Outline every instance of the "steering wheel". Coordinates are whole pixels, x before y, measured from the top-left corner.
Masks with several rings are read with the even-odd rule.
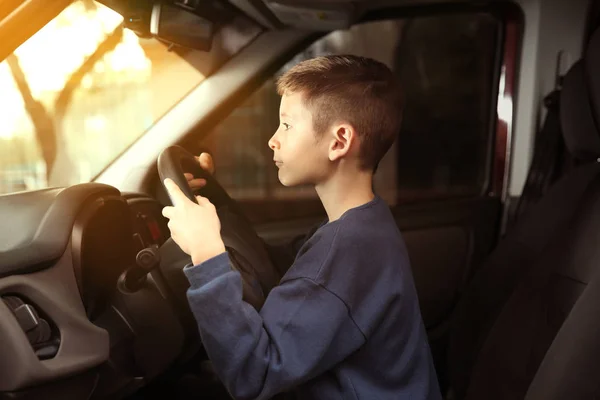
[[[159,177],[163,185],[166,178],[172,179],[190,200],[197,203],[195,196],[185,177],[184,172],[192,173],[195,178],[202,178],[206,180],[206,185],[199,190],[199,194],[205,197],[214,204],[221,222],[221,235],[230,258],[232,268],[240,272],[242,279],[244,300],[252,305],[258,310],[262,306],[269,291],[279,283],[280,277],[279,273],[272,263],[263,241],[258,236],[245,216],[241,211],[237,204],[211,174],[201,168],[196,158],[180,146],[171,146],[161,152],[157,162]],[[187,305],[186,293],[189,283],[182,271],[184,264],[191,263],[191,258],[181,250],[172,239],[168,239],[160,250],[161,258],[160,269],[168,284],[179,300]]]

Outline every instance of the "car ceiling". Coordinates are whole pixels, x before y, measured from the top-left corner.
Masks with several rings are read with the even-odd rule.
[[[330,11],[336,13],[347,13],[352,16],[350,22],[354,22],[368,11],[391,7],[409,7],[439,4],[464,4],[473,2],[454,0],[322,0],[318,1],[304,0],[230,0],[228,1],[267,27],[273,29],[289,26],[294,27],[295,23],[301,22],[297,27],[304,29],[323,30],[328,30],[328,25],[323,25],[322,21],[303,18],[307,11],[313,10],[316,15],[321,15],[325,12]],[[332,29],[343,28],[345,24],[341,23],[337,28],[334,24]],[[477,3],[493,2],[484,0]]]
[[[350,23],[357,20],[367,11],[394,6],[406,7],[435,4],[466,3],[465,1],[451,0],[321,0],[317,1],[293,0],[220,0],[229,2],[269,29],[280,29],[290,25],[285,23],[284,14],[290,17],[290,12],[314,11],[314,15],[322,15],[326,11],[350,14]],[[0,61],[1,61],[74,0],[6,0],[0,2]],[[313,30],[327,30],[343,28],[345,23],[326,25],[317,19],[313,21],[304,19],[302,23],[298,28]],[[292,22],[299,19],[291,17]]]

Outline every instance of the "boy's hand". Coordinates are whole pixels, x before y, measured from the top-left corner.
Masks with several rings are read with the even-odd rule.
[[[196,196],[198,204],[194,203],[187,198],[176,184],[170,179],[165,179],[164,183],[175,206],[164,207],[162,213],[169,221],[168,225],[173,239],[183,251],[192,257],[192,263],[196,265],[222,253],[226,250],[220,235],[221,225],[214,206],[209,200],[201,196]]]
[[[209,153],[201,153],[199,157],[194,157],[199,161],[200,167],[212,175],[214,174],[215,170],[213,159]],[[191,189],[194,190],[200,189],[206,185],[206,180],[201,178],[196,178],[190,173],[184,173],[185,176]]]

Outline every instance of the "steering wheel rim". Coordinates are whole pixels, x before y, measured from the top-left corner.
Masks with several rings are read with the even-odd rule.
[[[190,153],[180,146],[170,146],[161,152],[157,160],[158,171],[161,182],[164,188],[164,180],[168,178],[174,181],[188,199],[197,204],[197,200],[184,175],[184,171],[190,173],[196,178],[200,178],[205,179],[207,183],[205,187],[201,188],[199,191],[202,196],[206,197],[218,208],[221,206],[234,204],[233,200],[211,174],[201,168],[196,158]],[[170,202],[173,203],[173,198]]]

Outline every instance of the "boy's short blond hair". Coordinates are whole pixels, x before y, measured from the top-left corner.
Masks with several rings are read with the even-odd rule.
[[[359,156],[361,170],[376,169],[378,164],[393,143],[400,128],[402,109],[402,97],[397,80],[392,72],[386,65],[373,59],[351,55],[332,55],[319,57],[300,62],[279,78],[277,82],[277,90],[280,96],[289,93],[302,93],[305,105],[312,112],[314,129],[319,138],[334,123],[346,122],[353,126],[359,138],[360,146]]]

